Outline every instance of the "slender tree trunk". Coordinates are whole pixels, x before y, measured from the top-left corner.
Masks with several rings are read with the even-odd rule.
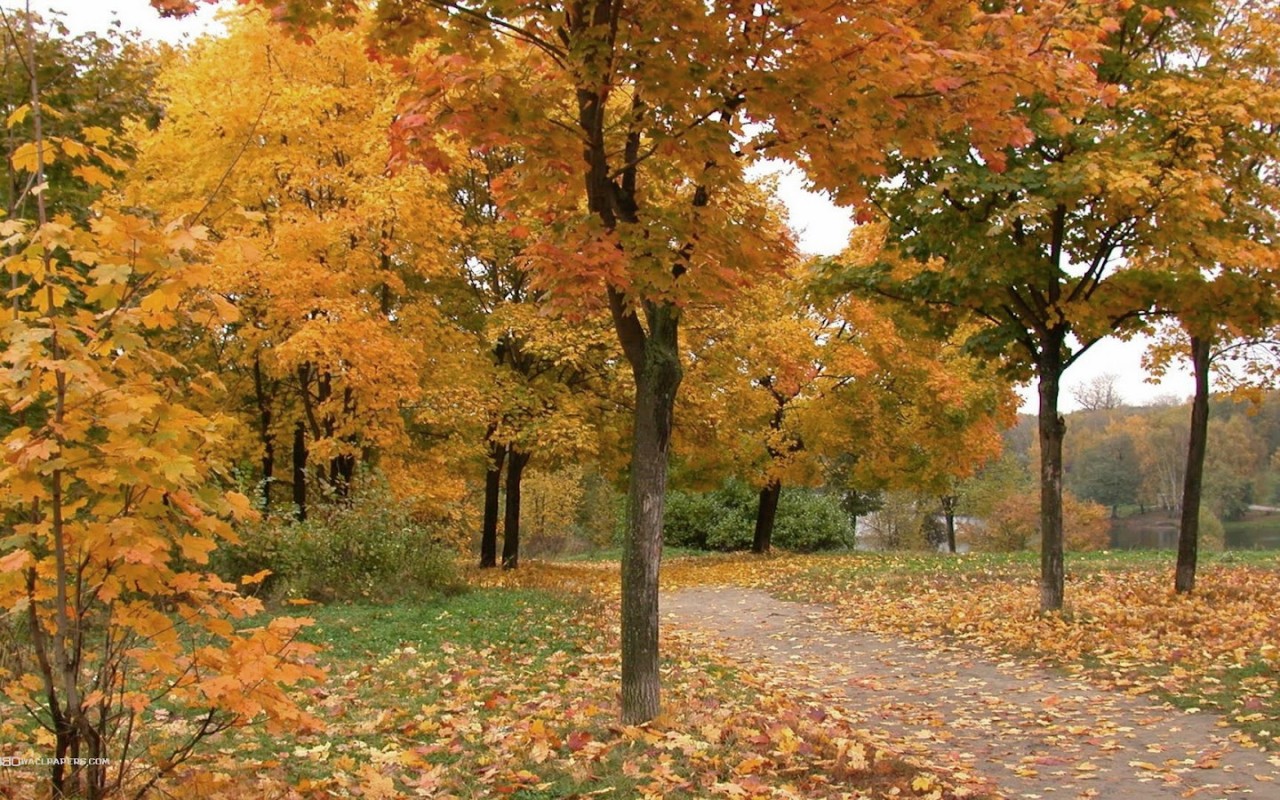
[[[1058,408],[1061,373],[1061,348],[1050,345],[1044,348],[1039,367],[1039,441],[1041,449],[1040,514],[1041,546],[1040,611],[1045,612],[1063,608],[1065,576],[1062,504],[1062,453],[1065,425]]]
[[[507,448],[490,440],[489,445],[488,466],[486,473],[484,509],[481,540],[480,568],[495,568],[497,564],[497,539],[498,517],[503,466],[507,453]]]
[[[944,495],[941,500],[941,504],[946,525],[947,543],[949,553],[956,554],[957,550],[955,517],[955,513],[957,502],[956,496],[952,495]]]
[[[271,506],[271,486],[274,474],[275,438],[272,428],[273,414],[270,401],[270,394],[267,390],[266,381],[262,373],[260,356],[256,355],[254,362],[254,386],[259,415],[259,436],[262,447],[261,466],[262,475],[261,488],[261,498],[264,512],[269,511]]]
[[[518,567],[519,555],[521,497],[521,484],[524,469],[530,458],[530,454],[511,449],[507,459],[506,492],[505,502],[502,565],[503,569],[514,569]]]
[[[292,455],[292,476],[293,482],[292,491],[296,520],[301,521],[307,520],[307,502],[306,465],[308,453],[306,441],[306,428],[300,420],[295,424]]]
[[[675,398],[682,375],[678,345],[678,308],[664,303],[649,310],[650,330],[643,347],[643,358],[635,372],[636,396],[633,443],[628,496],[628,522],[622,564],[622,721],[628,725],[652,720],[660,711],[658,580],[661,556],[669,444]]]
[[[760,492],[752,549],[755,554],[764,554],[770,552],[772,534],[774,529],[777,511],[782,487],[780,481],[775,480],[765,485]]]
[[[1194,590],[1198,550],[1199,516],[1202,497],[1203,471],[1206,454],[1209,412],[1209,378],[1211,345],[1207,338],[1192,336],[1190,340],[1196,388],[1192,408],[1187,461],[1184,482],[1175,583],[1175,592],[1185,594]]]

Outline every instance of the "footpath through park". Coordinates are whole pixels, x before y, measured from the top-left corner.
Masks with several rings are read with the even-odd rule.
[[[662,595],[662,612],[668,629],[748,670],[766,669],[796,688],[821,695],[868,730],[889,735],[898,750],[955,773],[977,777],[999,796],[1014,800],[1094,798],[1125,800],[1157,800],[1253,797],[1280,800],[1280,755],[1238,746],[1219,717],[1113,691],[1011,659],[999,664],[970,649],[937,642],[925,645],[862,633],[824,607],[779,600],[760,590],[735,587],[699,587]]]

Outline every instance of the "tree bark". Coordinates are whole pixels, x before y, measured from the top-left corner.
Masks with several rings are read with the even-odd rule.
[[[271,486],[274,473],[275,437],[272,431],[273,414],[264,376],[261,367],[260,356],[255,356],[254,365],[254,386],[259,415],[259,436],[262,447],[261,466],[262,475],[261,486],[261,498],[264,513],[269,511],[271,506]]]
[[[489,464],[486,472],[484,510],[481,538],[481,551],[479,568],[497,568],[497,540],[498,518],[503,465],[507,454],[507,448],[490,440],[488,447]]]
[[[1047,345],[1043,348],[1039,366],[1039,441],[1041,449],[1040,513],[1041,545],[1040,611],[1046,612],[1063,608],[1065,576],[1062,506],[1062,452],[1066,421],[1059,414],[1059,397],[1062,363],[1060,346]]]
[[[658,581],[661,555],[669,447],[675,398],[682,375],[678,345],[678,308],[671,304],[654,304],[649,308],[650,331],[643,344],[641,363],[632,365],[635,373],[635,423],[628,495],[628,525],[623,552],[621,641],[622,659],[622,719],[625,724],[638,724],[655,718],[660,710]]]
[[[304,424],[300,421],[295,424],[292,457],[292,474],[293,482],[292,491],[296,520],[301,521],[307,520],[307,504],[306,463],[308,454],[306,440],[306,430]]]
[[[1209,378],[1211,345],[1207,338],[1192,336],[1190,341],[1196,388],[1192,406],[1187,462],[1185,470],[1177,562],[1175,576],[1175,591],[1184,595],[1194,590],[1198,551],[1199,515],[1202,498],[1203,471],[1206,454],[1209,412]]]
[[[946,525],[947,543],[949,553],[956,554],[957,550],[955,517],[955,512],[958,498],[954,495],[944,495],[941,500],[941,504],[944,515]]]
[[[752,552],[758,554],[765,554],[770,551],[772,534],[775,526],[776,514],[780,498],[781,488],[781,482],[776,480],[769,483],[761,489],[760,493],[752,548]]]
[[[519,553],[521,496],[521,483],[524,469],[530,458],[530,454],[511,449],[507,459],[506,491],[504,515],[504,528],[502,562],[502,569],[514,569],[518,567]]]

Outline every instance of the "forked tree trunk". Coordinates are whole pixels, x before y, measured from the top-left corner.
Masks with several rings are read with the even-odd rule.
[[[1065,575],[1062,505],[1062,450],[1066,423],[1060,415],[1058,406],[1062,363],[1060,346],[1045,345],[1042,352],[1039,367],[1039,441],[1041,449],[1040,511],[1041,544],[1040,611],[1045,612],[1059,610],[1063,608]]]
[[[502,562],[503,569],[514,569],[518,567],[519,555],[521,497],[521,484],[524,469],[530,458],[530,454],[511,449],[507,459],[506,491],[504,517],[504,528]]]
[[[1198,551],[1199,515],[1201,505],[1204,463],[1206,454],[1209,412],[1209,377],[1211,348],[1209,339],[1192,336],[1190,341],[1196,388],[1192,406],[1187,463],[1185,470],[1178,552],[1175,579],[1175,592],[1189,593],[1194,589]]]
[[[507,451],[505,446],[490,441],[485,486],[484,513],[482,525],[481,543],[480,568],[495,568],[497,564],[497,536],[502,472]]]
[[[752,549],[752,553],[765,554],[770,551],[772,535],[775,525],[777,511],[782,487],[780,481],[775,480],[765,485],[760,491]]]

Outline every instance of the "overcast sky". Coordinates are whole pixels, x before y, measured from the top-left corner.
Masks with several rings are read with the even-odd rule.
[[[1121,396],[1130,404],[1141,405],[1171,394],[1185,400],[1193,391],[1192,377],[1186,368],[1171,370],[1160,385],[1148,383],[1140,361],[1146,345],[1141,341],[1123,342],[1109,339],[1096,345],[1069,369],[1065,377],[1062,404],[1065,411],[1076,407],[1070,395],[1071,388],[1088,382],[1100,374],[1115,374]],[[194,17],[181,20],[162,19],[150,6],[147,0],[31,0],[31,9],[42,12],[53,9],[65,12],[64,21],[74,32],[104,28],[118,18],[126,28],[139,30],[147,37],[165,40],[176,44],[207,31],[217,31],[213,8],[204,8]],[[813,254],[834,254],[843,249],[852,226],[850,215],[824,197],[805,191],[801,176],[791,174],[780,177],[780,193],[789,210],[793,227],[797,230],[802,248]],[[1022,391],[1024,411],[1035,412],[1035,387],[1028,387]],[[13,0],[0,0],[3,8],[21,8],[24,4]]]

